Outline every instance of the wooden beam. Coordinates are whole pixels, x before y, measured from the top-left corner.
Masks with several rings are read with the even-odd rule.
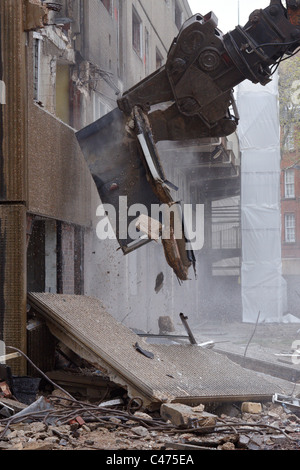
[[[19,357],[21,357],[21,354],[17,352],[13,353],[12,353],[5,355],[0,356],[0,364],[2,363],[6,363],[6,361],[7,361],[18,358]]]

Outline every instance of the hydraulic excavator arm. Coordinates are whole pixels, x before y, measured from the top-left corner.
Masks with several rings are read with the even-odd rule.
[[[154,114],[150,119],[155,140],[189,139],[194,137],[221,136],[229,135],[235,130],[238,120],[236,110],[229,110],[234,103],[232,92],[233,88],[246,79],[265,85],[271,80],[274,70],[284,55],[291,55],[300,46],[300,0],[289,0],[287,9],[283,6],[281,0],[271,0],[270,6],[263,10],[255,10],[250,16],[248,23],[243,27],[237,26],[235,30],[224,35],[217,27],[217,19],[212,12],[204,16],[197,14],[188,20],[171,46],[166,65],[126,92],[117,104],[123,112],[129,114],[135,106],[141,107],[145,112],[149,112],[152,106],[168,101],[174,103],[172,110],[168,109],[166,113]],[[185,123],[177,135],[176,116],[178,120]]]
[[[181,281],[188,279],[188,269],[196,262],[191,246],[186,244],[189,240],[180,208],[171,195],[173,187],[166,178],[157,147],[159,141],[188,141],[194,139],[224,137],[235,132],[239,119],[233,95],[233,89],[246,79],[264,85],[270,82],[274,73],[282,60],[296,53],[300,45],[300,0],[287,0],[285,5],[279,0],[272,0],[267,8],[253,11],[244,27],[238,26],[232,31],[224,35],[218,28],[218,20],[212,12],[204,16],[196,14],[187,21],[171,45],[165,65],[126,92],[118,101],[118,109],[76,134],[93,176],[103,203],[113,204],[120,216],[113,227],[123,252],[127,253],[151,240],[149,233],[136,240],[134,236],[121,233],[124,222],[127,228],[136,217],[123,220],[122,198],[126,197],[127,208],[138,203],[149,209],[152,204],[161,204],[178,209],[174,211],[169,229],[170,236],[162,239],[167,261]],[[179,237],[174,235],[175,219],[180,220],[181,232]]]

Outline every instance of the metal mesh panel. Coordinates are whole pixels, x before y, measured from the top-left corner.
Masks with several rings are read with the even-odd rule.
[[[167,346],[149,344],[126,327],[119,323],[107,313],[99,300],[83,296],[58,295],[54,294],[29,294],[29,302],[33,306],[61,331],[63,330],[79,344],[83,345],[99,358],[100,362],[106,364],[108,372],[112,372],[134,388],[140,395],[151,401],[179,401],[189,403],[212,401],[220,401],[270,398],[276,391],[274,387],[255,373],[244,369],[222,355],[210,350],[192,345],[177,345]],[[143,349],[153,354],[153,359],[149,358],[137,351],[135,347],[136,343]]]
[[[25,257],[26,253],[26,238],[25,224],[26,210],[24,206],[4,205],[0,207],[0,339],[4,341],[7,346],[13,346],[21,349],[25,352],[26,346],[26,261]],[[23,359],[18,359],[9,363],[15,374],[23,372],[25,365]]]

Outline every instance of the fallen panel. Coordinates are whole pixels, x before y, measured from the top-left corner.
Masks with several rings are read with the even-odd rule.
[[[224,356],[213,351],[193,345],[175,345],[165,346],[148,343],[129,329],[115,320],[105,309],[98,299],[84,296],[32,293],[28,297],[29,304],[45,318],[52,333],[76,353],[106,372],[112,381],[127,388],[130,398],[141,397],[146,405],[164,402],[181,402],[194,404],[208,402],[256,400],[269,400],[279,390],[254,372],[244,369]]]

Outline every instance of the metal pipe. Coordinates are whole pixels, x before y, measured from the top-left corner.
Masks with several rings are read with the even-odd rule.
[[[183,324],[188,334],[189,339],[191,344],[196,345],[197,345],[197,341],[196,341],[190,328],[187,322],[188,318],[187,316],[186,316],[182,313],[180,313],[180,317]]]

